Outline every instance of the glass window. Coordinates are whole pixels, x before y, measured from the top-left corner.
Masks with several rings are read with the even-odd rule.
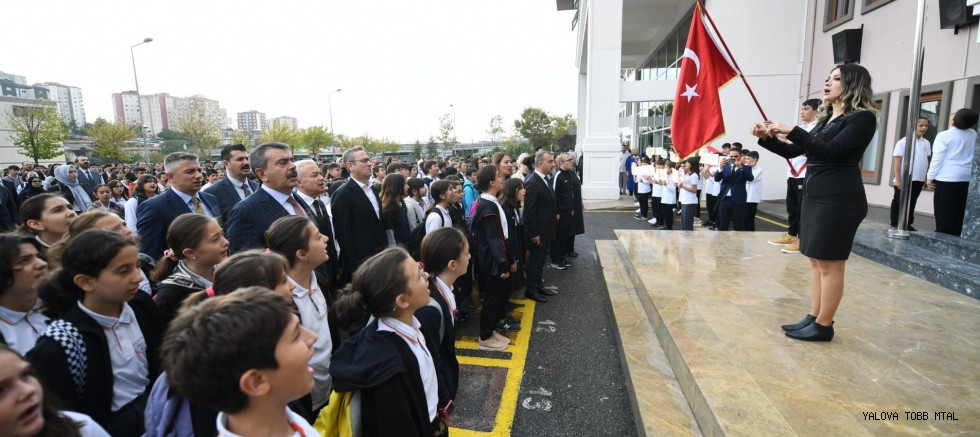
[[[827,0],[825,14],[824,27],[823,29],[825,32],[850,20],[853,16],[853,0]]]
[[[865,14],[884,5],[889,3],[894,0],[863,0],[862,14]]]
[[[886,132],[886,127],[882,120],[888,120],[888,94],[884,93],[873,96],[874,102],[874,107],[878,110],[877,119],[877,128],[859,164],[862,174],[863,183],[876,185],[880,183],[882,173],[881,168],[885,148],[884,140]]]

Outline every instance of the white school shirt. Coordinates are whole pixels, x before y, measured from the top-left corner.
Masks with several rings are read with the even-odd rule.
[[[109,437],[109,435],[102,426],[93,420],[90,416],[80,413],[69,411],[60,411],[59,415],[66,417],[72,421],[79,424],[78,430],[80,434],[80,437]]]
[[[659,185],[660,184],[653,183],[651,187],[651,196],[659,198],[662,197],[663,190],[663,186]]]
[[[637,179],[638,183],[638,187],[637,192],[642,194],[645,193],[652,193],[652,185],[647,177],[638,176]]]
[[[290,426],[294,431],[291,437],[315,437],[321,435],[304,418],[286,408],[287,420]],[[217,429],[219,437],[240,437],[240,435],[232,433],[227,429],[228,423],[227,415],[223,412],[219,412],[216,421]]]
[[[451,313],[455,314],[457,310],[456,300],[454,296],[453,289],[452,285],[448,285],[444,282],[436,275],[435,280],[437,288],[442,295],[444,300],[446,301]],[[455,317],[449,317],[453,324],[455,323]]]
[[[19,312],[0,306],[0,332],[9,347],[24,357],[34,346],[38,338],[46,329],[48,318],[41,313],[42,303],[39,298],[32,309],[27,312]]]
[[[429,213],[425,220],[425,224],[426,234],[430,233],[441,228],[452,227],[452,220],[447,209],[435,204],[434,208],[438,211],[438,215]]]
[[[391,317],[382,317],[378,324],[378,331],[386,331],[395,333],[406,342],[418,362],[420,374],[426,397],[430,421],[435,419],[437,413],[438,391],[437,378],[433,360],[426,346],[424,338],[419,329],[421,325],[413,315],[411,327]]]
[[[680,201],[682,205],[695,204],[699,204],[699,199],[696,192],[691,192],[682,188],[678,188],[680,195]],[[697,187],[699,177],[696,173],[692,173],[684,176],[683,185]]]
[[[805,154],[789,159],[789,163],[792,167],[792,170],[788,164],[787,171],[787,178],[805,178],[808,169],[799,170],[807,163],[807,158]],[[812,122],[801,124],[799,127],[807,132],[811,132],[818,122],[815,118]],[[795,176],[793,174],[793,168],[800,173]]]
[[[667,204],[672,205],[677,203],[677,197],[676,186],[673,185],[673,175],[668,175],[667,185],[662,186],[662,195],[661,204]]]
[[[753,181],[746,181],[747,203],[760,203],[761,199],[762,184],[763,178],[763,168],[757,165],[750,168],[753,175]]]
[[[963,130],[953,127],[938,134],[935,138],[932,157],[927,179],[948,182],[966,182],[970,181],[972,170],[972,163],[977,135],[976,131],[972,129]]]
[[[131,307],[127,303],[123,303],[122,311],[119,318],[105,316],[91,311],[78,302],[78,307],[92,318],[104,329],[109,350],[113,377],[113,395],[111,411],[115,412],[135,399],[144,392],[149,383],[149,368],[146,354],[147,350],[146,342]]]
[[[315,410],[328,402],[332,385],[332,381],[329,370],[332,347],[332,341],[328,321],[328,308],[323,294],[316,280],[315,273],[311,273],[310,281],[312,288],[308,289],[299,284],[295,279],[287,276],[292,289],[292,299],[298,310],[300,319],[303,326],[315,332],[319,336],[313,345],[314,351],[309,363],[314,370],[314,387],[312,393],[312,405]]]
[[[911,181],[917,181],[924,182],[929,164],[929,157],[931,154],[931,146],[928,140],[924,138],[917,138],[912,152],[911,175]],[[893,153],[893,157],[903,157],[901,164],[903,168],[905,164],[904,156],[906,144],[906,138],[902,137],[896,144]]]
[[[124,219],[128,228],[135,234],[139,234],[137,226],[138,219],[137,216],[138,200],[136,197],[132,197],[126,201],[124,205]]]

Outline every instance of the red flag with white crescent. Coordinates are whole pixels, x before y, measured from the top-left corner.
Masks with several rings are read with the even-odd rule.
[[[702,9],[699,1],[694,12],[686,46],[681,63],[681,67],[671,120],[671,134],[674,147],[679,157],[685,158],[724,134],[725,130],[719,96],[719,89],[738,76],[737,70],[725,57],[717,42],[709,34],[702,20]]]

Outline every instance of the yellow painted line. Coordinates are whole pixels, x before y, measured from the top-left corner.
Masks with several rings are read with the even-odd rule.
[[[781,227],[784,228],[788,228],[789,226],[785,224],[757,215],[756,218]]]
[[[507,374],[493,430],[489,432],[481,432],[451,427],[451,434],[455,436],[488,437],[505,437],[510,435],[518,404],[520,384],[523,376],[531,331],[533,327],[533,318],[536,302],[528,300],[517,301],[524,304],[521,317],[521,329],[517,333],[515,341],[504,351],[512,353],[510,359],[458,356],[459,364],[468,365],[507,368]],[[466,341],[456,342],[458,346]]]

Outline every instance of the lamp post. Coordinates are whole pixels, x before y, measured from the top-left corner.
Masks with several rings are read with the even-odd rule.
[[[332,119],[332,105],[331,98],[332,94],[342,91],[343,90],[339,88],[335,90],[328,93],[328,105],[330,124],[330,129],[331,133],[335,133],[334,127]]]
[[[148,146],[145,132],[145,123],[143,113],[142,103],[139,89],[137,73],[135,62],[134,49],[136,47],[153,41],[153,38],[144,38],[142,42],[131,46],[131,57],[134,74],[134,81],[136,86],[136,90],[138,103],[138,109],[140,117],[141,127],[141,134],[143,145],[145,162],[150,163]]]

